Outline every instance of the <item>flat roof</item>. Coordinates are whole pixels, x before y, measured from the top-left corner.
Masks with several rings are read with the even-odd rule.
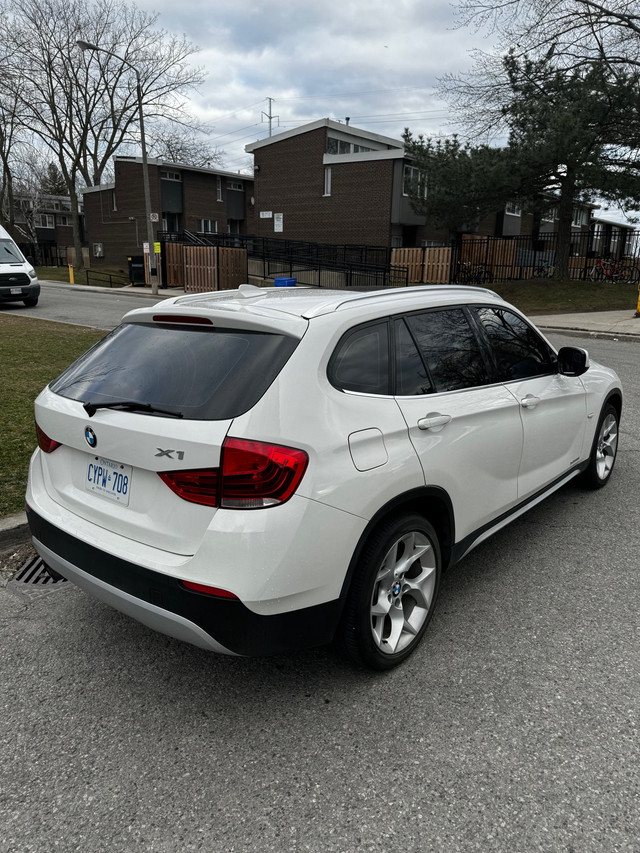
[[[252,153],[257,149],[324,127],[334,130],[343,134],[377,143],[391,148],[404,150],[404,145],[402,141],[394,138],[387,137],[358,128],[351,125],[327,118],[323,118],[296,128],[275,134],[265,139],[246,145],[244,150],[248,153]]]

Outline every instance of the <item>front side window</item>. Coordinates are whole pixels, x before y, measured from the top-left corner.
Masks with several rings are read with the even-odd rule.
[[[389,394],[389,373],[388,328],[386,322],[354,328],[341,339],[331,359],[328,372],[330,380],[334,386],[340,390],[381,395]]]
[[[555,373],[555,365],[552,351],[546,342],[526,322],[511,311],[500,308],[477,308],[477,315],[489,340],[498,372],[499,381],[518,380],[535,376]]]
[[[489,374],[480,343],[468,320],[464,308],[450,308],[426,312],[418,315],[411,315],[406,318],[407,324],[418,347],[436,392],[450,391],[483,385],[489,383]]]

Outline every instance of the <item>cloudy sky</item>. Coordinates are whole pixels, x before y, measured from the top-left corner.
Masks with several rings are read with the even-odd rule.
[[[223,166],[231,170],[245,169],[251,161],[243,146],[268,136],[270,108],[274,133],[325,117],[343,121],[347,115],[354,126],[397,138],[406,126],[425,135],[450,134],[454,129],[445,104],[435,95],[439,75],[462,70],[470,65],[469,49],[483,46],[483,35],[454,28],[454,6],[447,0],[342,0],[227,0],[204,4],[198,0],[137,0],[138,7],[159,14],[158,26],[173,33],[185,35],[201,49],[193,63],[204,66],[209,76],[193,102],[194,112],[213,126],[212,141],[225,152]]]

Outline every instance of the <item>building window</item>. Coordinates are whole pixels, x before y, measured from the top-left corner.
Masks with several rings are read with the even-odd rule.
[[[217,220],[205,219],[198,219],[196,222],[196,228],[197,232],[202,233],[217,233]]]
[[[324,187],[323,196],[331,196],[331,167],[325,167],[324,172]]]
[[[68,226],[72,223],[70,221],[70,217],[66,215],[58,215],[57,220],[57,224],[61,226]]]
[[[243,191],[244,188],[242,183],[237,181],[227,181],[227,189],[241,191]]]
[[[55,227],[54,214],[38,214],[35,219],[35,223],[37,227],[44,228],[52,229]]]
[[[582,208],[574,207],[573,210],[572,226],[576,227],[580,227],[588,224],[589,218],[589,214],[587,210]]]
[[[543,222],[554,223],[556,216],[556,208],[551,208],[541,214],[541,221]]]
[[[113,211],[117,211],[117,206],[116,195],[115,191],[116,190],[112,191],[112,209]]]
[[[328,137],[327,140],[326,153],[334,155],[343,154],[347,154],[367,152],[374,150],[374,149],[363,145],[342,140],[332,137]]]
[[[164,180],[181,181],[181,173],[176,171],[170,170],[166,170],[160,169],[160,178]]]
[[[217,201],[220,202],[223,200],[222,195],[222,179],[218,175],[217,180]]]
[[[405,163],[403,175],[403,195],[408,196],[412,195],[423,198],[427,198],[427,182],[425,172],[417,167]]]
[[[517,217],[522,217],[522,205],[512,202],[508,202],[505,206],[505,214]]]

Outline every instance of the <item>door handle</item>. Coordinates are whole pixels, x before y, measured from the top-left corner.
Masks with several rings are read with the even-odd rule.
[[[417,424],[420,430],[436,430],[443,427],[452,420],[452,416],[448,415],[444,415],[437,413],[430,413],[425,417],[420,419]]]
[[[536,407],[540,403],[540,398],[533,395],[528,395],[521,399],[520,403],[523,408],[532,409]]]

